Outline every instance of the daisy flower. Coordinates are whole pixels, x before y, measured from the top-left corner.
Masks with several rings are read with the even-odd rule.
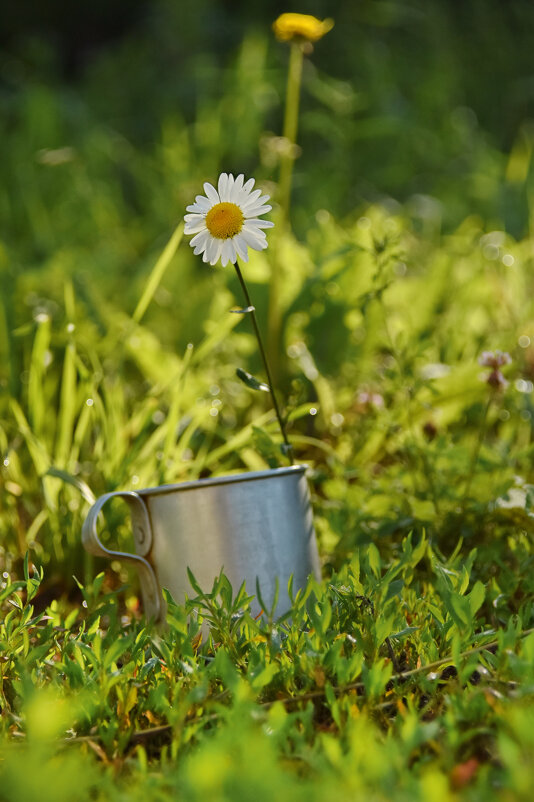
[[[269,195],[262,195],[260,189],[252,190],[256,181],[252,178],[245,182],[242,173],[235,178],[232,174],[223,173],[219,176],[217,189],[209,183],[204,184],[205,196],[199,195],[195,197],[195,203],[187,207],[184,234],[194,235],[190,242],[196,256],[203,253],[203,261],[215,265],[220,259],[224,268],[229,262],[236,264],[238,255],[244,262],[248,261],[248,247],[261,251],[267,247],[267,239],[263,230],[272,227],[274,223],[259,219],[259,216],[271,211],[272,207],[265,202],[269,200]]]

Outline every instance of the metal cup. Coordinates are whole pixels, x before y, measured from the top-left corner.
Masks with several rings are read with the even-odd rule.
[[[222,569],[235,589],[245,581],[248,593],[256,593],[256,581],[266,605],[273,605],[277,579],[279,584],[279,599],[276,612],[280,615],[290,607],[287,585],[292,575],[294,592],[305,585],[310,574],[321,578],[305,465],[212,478],[134,491],[120,491],[102,495],[91,508],[82,528],[83,545],[91,554],[132,562],[138,569],[146,617],[164,621],[165,609],[161,589],[166,587],[176,601],[182,603],[191,590],[187,572],[188,567],[202,588],[208,591]],[[136,554],[108,550],[102,543],[97,532],[97,519],[106,502],[115,497],[123,498],[129,505]],[[252,612],[260,610],[257,602]]]

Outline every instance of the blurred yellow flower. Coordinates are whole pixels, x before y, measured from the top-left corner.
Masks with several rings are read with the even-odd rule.
[[[312,42],[317,41],[330,31],[334,25],[333,19],[326,19],[322,21],[311,15],[295,13],[282,13],[273,24],[273,29],[276,37],[281,41],[290,41],[296,39],[303,39]]]

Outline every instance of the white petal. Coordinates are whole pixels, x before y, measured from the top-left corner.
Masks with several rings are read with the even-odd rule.
[[[253,218],[246,218],[246,225],[252,228],[265,229],[274,227],[275,224],[273,222],[265,220]]]
[[[210,201],[205,197],[201,195],[197,195],[195,199],[195,203],[191,206],[186,207],[188,211],[197,211],[202,213],[206,213],[210,209],[212,205]]]
[[[254,232],[248,230],[244,227],[240,233],[239,236],[244,239],[247,245],[257,250],[261,250],[268,246],[265,238]]]
[[[209,230],[205,229],[204,230],[198,233],[191,239],[189,244],[193,247],[199,243],[200,242],[205,240],[210,236],[208,231]]]
[[[239,197],[243,186],[244,180],[244,174],[239,174],[236,179],[229,198],[230,201],[235,203]]]
[[[242,208],[246,206],[250,202],[251,192],[252,187],[255,179],[250,179],[243,187],[240,191],[234,202]],[[261,194],[261,190],[257,191]],[[251,202],[255,202],[254,200]]]
[[[247,200],[242,203],[241,208],[244,209],[248,207],[256,204],[261,195],[261,189],[257,189],[249,194]]]
[[[207,182],[203,184],[206,195],[212,204],[220,203],[220,199],[218,194],[216,190],[210,183]]]
[[[205,239],[198,243],[195,247],[193,252],[195,256],[205,252],[208,240]]]
[[[229,240],[228,240],[230,247],[230,261],[234,264],[235,264],[237,260],[237,256],[235,244],[235,237]]]
[[[250,234],[262,240],[266,240],[266,236],[264,232],[257,225],[246,220],[242,230],[246,231]]]
[[[243,192],[247,194],[248,196],[250,192],[251,192],[255,182],[255,178],[251,178],[244,184],[243,188]]]
[[[196,234],[206,229],[205,221],[203,219],[197,223],[193,222],[189,222],[185,224],[184,230],[184,234],[189,235]]]
[[[257,201],[257,205],[261,205],[266,203],[266,202],[270,200],[270,196],[266,194],[262,195],[261,196]]]
[[[205,260],[211,263],[212,259],[216,253],[218,240],[210,236],[205,249]]]
[[[271,197],[267,195],[261,195],[261,191],[260,193],[261,197],[258,196],[253,199],[252,198],[253,193],[251,194],[250,199],[246,201],[243,205],[247,210],[253,207],[260,206],[266,203]]]
[[[204,263],[209,261],[209,257],[210,249],[212,242],[212,237],[210,236],[206,242],[204,249],[203,255],[203,259]]]
[[[224,240],[215,240],[215,251],[210,260],[210,265],[214,266],[220,258],[224,242]]]
[[[231,257],[232,250],[231,247],[231,240],[229,239],[224,241],[221,253],[221,262],[223,267],[227,267],[226,266]]]
[[[268,246],[267,242],[265,241],[260,241],[255,245],[251,245],[250,247],[258,251],[265,250]]]
[[[268,205],[256,206],[243,210],[243,213],[246,218],[255,217],[259,215],[264,214],[272,210],[272,206],[267,204]]]
[[[209,261],[212,266],[216,264],[220,256],[220,254],[224,240],[212,238],[211,246],[209,254],[210,258]]]
[[[185,222],[188,223],[195,223],[204,220],[204,215],[196,213],[192,213],[190,214],[186,214],[184,217]]]
[[[226,191],[226,197],[227,201],[230,201],[231,199],[232,192],[235,181],[233,174],[229,173],[231,174],[228,174],[228,181]]]
[[[226,173],[222,173],[219,177],[218,184],[218,193],[221,201],[224,202],[228,200],[227,194],[228,180],[228,176]]]
[[[248,252],[246,242],[242,236],[243,235],[239,234],[234,237],[232,241],[238,256],[245,262],[248,262]]]

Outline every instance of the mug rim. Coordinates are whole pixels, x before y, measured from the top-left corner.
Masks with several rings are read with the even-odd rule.
[[[171,484],[166,484],[148,488],[136,489],[131,490],[139,496],[158,495],[174,492],[206,487],[250,481],[254,481],[286,475],[297,474],[304,474],[309,467],[305,465],[300,464],[258,471],[250,471],[212,477],[208,477]]]

